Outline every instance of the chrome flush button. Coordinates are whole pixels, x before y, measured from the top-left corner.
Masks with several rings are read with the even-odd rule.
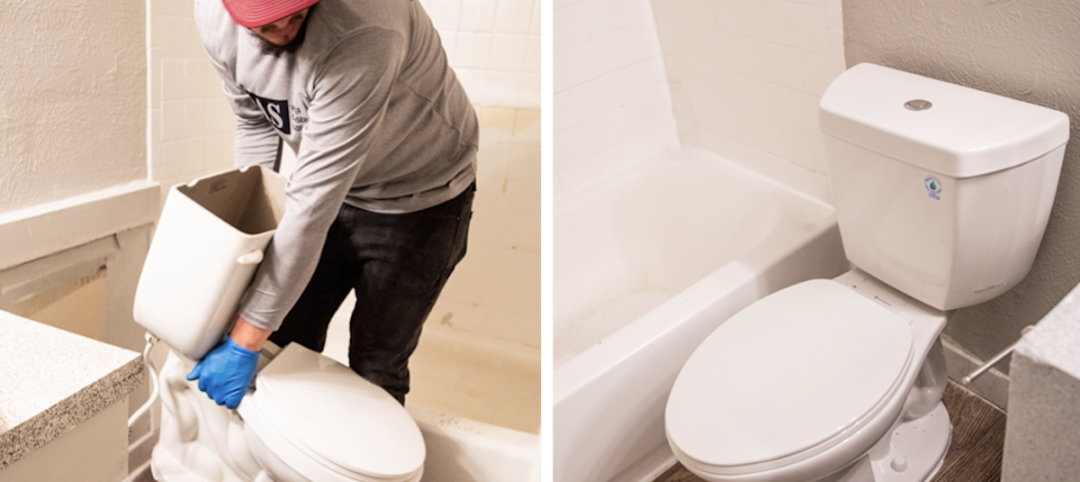
[[[926,110],[932,107],[932,103],[926,100],[920,99],[914,99],[905,103],[904,107],[909,110],[918,111]]]

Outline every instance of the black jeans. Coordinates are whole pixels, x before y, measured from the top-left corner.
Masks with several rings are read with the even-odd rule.
[[[456,198],[428,209],[406,214],[379,214],[344,204],[330,230],[313,277],[277,332],[272,334],[270,340],[282,347],[293,341],[320,353],[324,349],[329,322],[350,290],[355,290],[357,301],[350,322],[349,362],[351,369],[366,379],[384,388],[402,404],[409,389],[408,359],[416,348],[424,323],[453,268],[465,256],[475,183]]]

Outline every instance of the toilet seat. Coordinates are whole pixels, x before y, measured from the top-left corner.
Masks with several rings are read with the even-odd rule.
[[[913,358],[912,330],[905,320],[885,307],[832,280],[811,280],[771,294],[736,314],[706,338],[685,364],[675,383],[666,408],[666,428],[669,441],[682,462],[695,471],[724,477],[762,472],[795,464],[828,450],[871,422],[894,397],[903,395],[899,390]]]
[[[399,482],[420,480],[426,451],[424,441],[416,424],[402,406],[383,389],[365,380],[340,363],[294,343],[286,347],[256,376],[256,390],[245,397],[237,410],[257,437],[291,468],[310,480],[334,482],[359,481]]]

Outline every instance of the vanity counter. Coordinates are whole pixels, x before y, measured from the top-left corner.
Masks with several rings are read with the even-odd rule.
[[[140,385],[143,375],[141,354],[107,344],[0,311],[0,474],[9,466],[117,402],[123,400]]]

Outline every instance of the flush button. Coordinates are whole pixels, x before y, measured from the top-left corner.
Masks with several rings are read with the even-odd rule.
[[[920,99],[914,99],[905,103],[904,107],[909,110],[918,111],[926,110],[932,107],[932,103],[926,100]]]

